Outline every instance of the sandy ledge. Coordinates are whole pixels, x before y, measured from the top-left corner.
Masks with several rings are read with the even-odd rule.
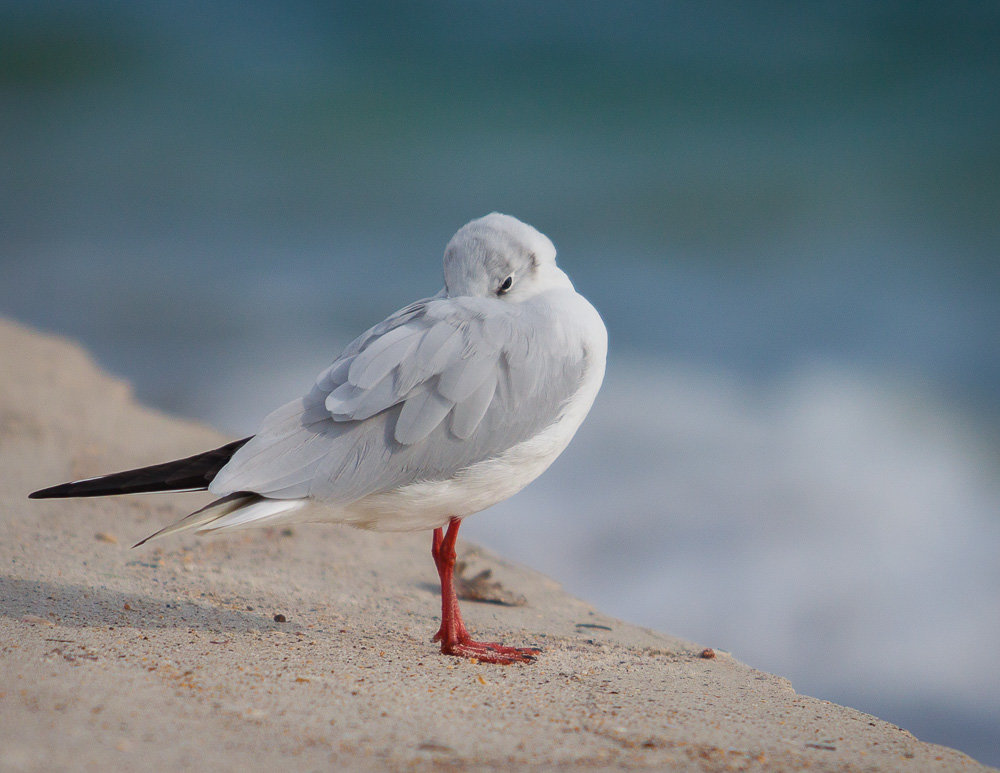
[[[170,418],[133,403],[127,386],[105,375],[72,343],[0,322],[0,770],[163,770],[191,766],[215,770],[322,769],[633,768],[772,771],[989,770],[958,751],[921,742],[905,730],[858,711],[797,694],[787,680],[749,668],[721,651],[713,660],[700,657],[703,646],[611,619],[564,592],[554,581],[466,543],[459,543],[473,573],[489,567],[506,588],[529,601],[519,608],[464,601],[467,623],[483,638],[543,646],[544,654],[531,666],[496,667],[442,657],[428,639],[438,623],[439,601],[427,534],[382,535],[320,525],[207,538],[179,537],[131,551],[128,546],[207,500],[198,494],[62,501],[27,501],[27,492],[46,485],[197,452],[227,439],[204,427]]]

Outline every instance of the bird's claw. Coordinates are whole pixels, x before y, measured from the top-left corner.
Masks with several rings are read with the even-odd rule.
[[[442,642],[441,653],[449,655],[474,659],[481,662],[504,665],[535,662],[536,657],[542,651],[537,648],[522,648],[507,646],[493,642],[478,642],[471,639],[466,639],[449,643]]]

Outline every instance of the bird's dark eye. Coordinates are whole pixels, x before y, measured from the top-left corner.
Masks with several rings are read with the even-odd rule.
[[[508,276],[501,284],[497,291],[497,296],[502,295],[509,291],[512,285],[512,276]]]

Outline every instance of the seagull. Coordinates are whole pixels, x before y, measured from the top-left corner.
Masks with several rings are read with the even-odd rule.
[[[443,261],[445,287],[435,295],[409,304],[356,338],[316,380],[309,393],[266,416],[257,434],[187,458],[56,486],[31,493],[30,498],[88,497],[146,492],[210,491],[217,500],[137,543],[191,529],[203,533],[298,522],[336,522],[374,531],[433,530],[432,555],[441,583],[441,625],[435,636],[443,654],[499,664],[530,663],[541,650],[473,640],[463,622],[454,586],[455,546],[461,520],[512,496],[544,472],[569,443],[589,411],[604,378],[608,336],[601,317],[556,264],[556,249],[545,235],[514,217],[495,212],[465,224],[446,245]]]

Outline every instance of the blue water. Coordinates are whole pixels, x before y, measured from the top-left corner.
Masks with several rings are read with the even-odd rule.
[[[526,4],[7,3],[0,3],[0,312],[81,340],[148,403],[245,434],[276,404],[298,395],[354,334],[414,298],[439,289],[442,246],[462,222],[494,209],[515,214],[553,237],[563,266],[604,315],[612,338],[607,383],[579,437],[549,473],[519,496],[468,522],[467,534],[545,572],[608,612],[731,651],[743,661],[789,677],[798,690],[864,709],[998,765],[999,672],[991,653],[1000,637],[1000,50],[1000,5],[975,3]]]

